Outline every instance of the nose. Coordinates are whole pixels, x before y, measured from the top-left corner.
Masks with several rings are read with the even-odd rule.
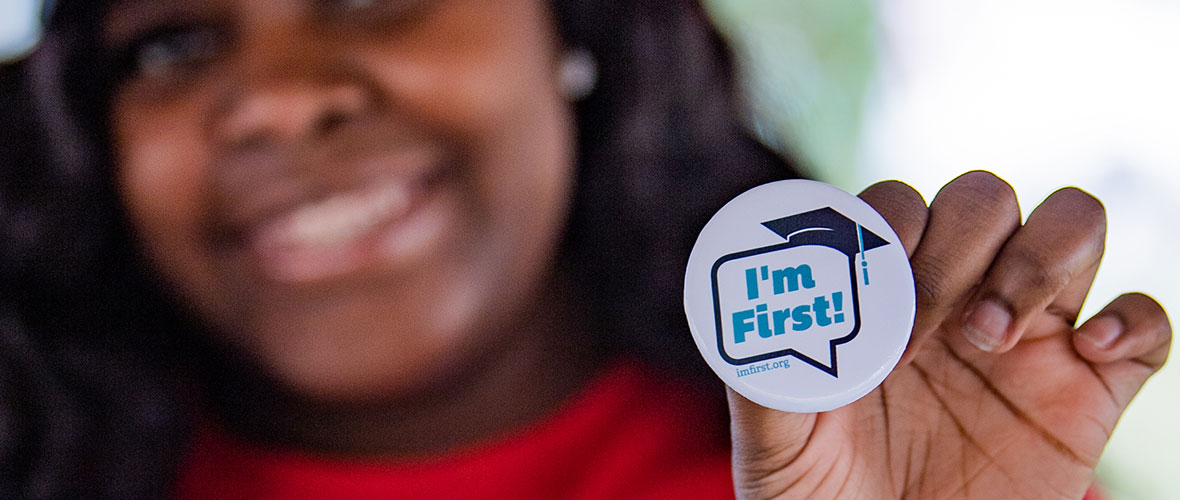
[[[330,60],[322,55],[324,48],[295,47],[290,44],[259,44],[240,56],[235,73],[219,97],[212,116],[212,133],[216,142],[233,150],[250,149],[313,140],[354,119],[365,111],[371,100],[370,92],[359,78],[349,73],[340,60]]]

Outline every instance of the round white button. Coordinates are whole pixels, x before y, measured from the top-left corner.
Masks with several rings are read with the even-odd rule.
[[[826,412],[853,402],[877,387],[896,365],[906,347],[913,324],[915,305],[913,279],[906,251],[888,224],[871,206],[854,196],[828,184],[804,180],[786,180],[755,187],[726,204],[703,228],[690,255],[685,280],[684,305],[697,346],[709,365],[729,386],[747,398],[766,407],[793,412]]]

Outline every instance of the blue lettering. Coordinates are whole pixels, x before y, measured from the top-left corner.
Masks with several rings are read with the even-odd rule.
[[[791,317],[791,310],[789,309],[777,310],[773,311],[772,313],[774,325],[774,335],[783,335],[786,331],[786,323]]]
[[[830,306],[829,302],[825,296],[819,296],[815,298],[813,307],[814,309],[816,323],[822,327],[832,324],[832,321],[827,312]]]
[[[796,267],[789,267],[772,271],[772,277],[774,294],[782,294],[788,292],[793,292],[799,290],[801,285],[804,288],[814,288],[816,285],[812,275],[812,271],[809,265],[804,264]]]
[[[763,304],[756,307],[758,332],[760,337],[765,338],[770,338],[773,334],[770,328],[769,319],[767,312],[767,305]]]
[[[792,325],[792,329],[796,331],[803,331],[809,329],[812,325],[812,319],[810,315],[810,306],[806,305],[795,307],[792,311],[792,319],[796,322]]]
[[[750,268],[745,271],[747,294],[748,300],[755,300],[759,298],[759,292],[757,278],[757,270],[754,268]]]
[[[733,314],[733,324],[734,340],[735,344],[745,342],[746,337],[746,333],[754,331],[754,325],[752,320],[755,315],[754,309],[737,312]]]

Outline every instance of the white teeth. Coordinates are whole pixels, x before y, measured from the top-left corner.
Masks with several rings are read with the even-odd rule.
[[[362,236],[383,222],[398,216],[408,208],[409,195],[405,186],[401,184],[390,184],[360,192],[353,192],[335,196],[313,204],[301,206],[264,231],[263,240],[282,246],[295,247],[327,247]]]

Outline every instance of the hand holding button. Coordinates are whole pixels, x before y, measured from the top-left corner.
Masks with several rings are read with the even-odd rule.
[[[739,498],[939,498],[1080,498],[1089,486],[1097,461],[1120,415],[1148,377],[1161,367],[1170,348],[1171,326],[1164,310],[1152,298],[1136,293],[1120,296],[1080,326],[1074,325],[1102,257],[1106,218],[1101,203],[1082,191],[1068,187],[1049,196],[1022,225],[1015,195],[1004,181],[987,172],[972,172],[955,179],[940,191],[929,207],[913,189],[897,181],[874,185],[859,195],[887,220],[911,258],[916,302],[913,331],[904,357],[879,387],[852,404],[822,413],[789,413],[765,408],[730,389],[735,481]]]

